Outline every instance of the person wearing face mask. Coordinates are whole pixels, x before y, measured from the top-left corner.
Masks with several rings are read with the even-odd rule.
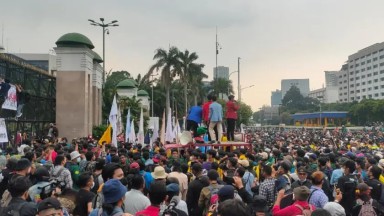
[[[25,201],[27,200],[29,196],[28,194],[28,190],[31,185],[29,178],[25,176],[24,176],[17,175],[13,176],[8,185],[8,189],[10,194],[12,198],[9,204],[0,213],[0,215],[4,216],[25,215],[36,215],[37,213],[37,208],[35,204],[35,203]]]
[[[93,177],[91,173],[87,172],[85,172],[80,175],[78,179],[78,185],[80,189],[76,195],[76,199],[75,200],[76,206],[73,213],[74,216],[87,216],[91,213],[92,209],[92,201],[95,196],[95,194],[94,193],[90,191],[94,186],[95,185]]]
[[[302,167],[298,168],[298,172],[297,170],[299,180],[292,183],[292,189],[302,186],[306,186],[309,190],[311,188],[312,184],[307,178],[308,174],[305,168],[306,167]]]
[[[69,169],[70,173],[71,171],[71,176],[74,183],[73,187],[77,190],[79,189],[78,182],[79,177],[80,173],[80,168],[79,164],[81,160],[81,156],[78,151],[74,151],[70,153],[71,161],[71,162]]]
[[[95,209],[91,212],[90,216],[130,216],[132,215],[128,213],[124,213],[124,212],[122,208],[124,202],[125,196],[126,191],[127,193],[127,188],[117,179],[109,179],[104,185],[102,191],[104,199],[104,201],[101,208]]]

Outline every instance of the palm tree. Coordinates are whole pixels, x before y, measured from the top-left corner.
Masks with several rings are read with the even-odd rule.
[[[190,53],[187,49],[183,52],[179,52],[178,57],[179,64],[178,67],[180,67],[179,72],[181,72],[177,75],[179,75],[181,80],[184,84],[183,90],[184,92],[184,99],[185,105],[184,103],[185,112],[185,116],[186,116],[188,108],[188,96],[187,98],[188,91],[188,83],[190,83],[191,79],[193,76],[192,71],[193,73],[192,68],[195,67],[196,63],[194,63],[198,58],[197,54],[194,52]]]
[[[168,52],[165,50],[160,48],[156,50],[155,54],[153,58],[157,62],[153,65],[152,65],[147,75],[149,76],[153,74],[154,71],[161,71],[160,80],[161,85],[164,86],[166,93],[166,114],[168,114],[170,107],[170,90],[172,79],[176,76],[178,67],[178,63],[177,58],[179,52],[177,48],[175,47],[171,47]]]
[[[226,94],[232,94],[234,93],[233,89],[232,82],[233,81],[222,78],[216,78],[218,79],[214,79],[211,83],[211,86],[213,90],[216,94],[221,94],[219,93]]]
[[[204,90],[204,86],[202,81],[204,78],[208,78],[208,77],[204,72],[203,74],[202,67],[203,69],[204,65],[200,64],[193,67],[192,68],[191,67],[193,76],[190,77],[190,82],[189,80],[191,90],[192,90],[194,97],[194,104],[197,105],[198,96],[199,96],[201,101],[204,97]]]

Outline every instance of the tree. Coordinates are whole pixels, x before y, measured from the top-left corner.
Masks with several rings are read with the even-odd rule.
[[[240,107],[237,113],[238,113],[238,119],[237,124],[240,125],[242,123],[246,125],[248,124],[251,117],[252,117],[253,113],[251,106],[248,105],[242,102],[239,102]]]
[[[232,94],[234,93],[232,83],[232,81],[227,79],[221,78],[215,78],[211,83],[212,90],[216,93],[215,94],[219,96],[221,94]],[[222,97],[221,99],[223,99]]]
[[[131,78],[130,73],[126,71],[115,71],[106,77],[106,81],[104,85],[103,94],[102,92],[103,97],[103,101],[102,112],[103,119],[108,119],[109,114],[111,107],[114,95],[116,94],[116,85],[123,80]]]
[[[195,62],[198,58],[197,54],[195,52],[191,53],[190,54],[188,50],[183,51],[185,52],[179,52],[178,55],[178,67],[180,67],[180,69],[178,70],[180,78],[184,84],[183,90],[184,92],[184,100],[185,116],[187,115],[188,105],[188,84],[191,79],[192,75],[192,69],[195,65],[194,60]]]
[[[191,68],[192,72],[191,73],[192,77],[191,75],[189,82],[190,84],[190,88],[193,93],[194,105],[197,105],[198,100],[198,98],[201,102],[205,96],[203,86],[204,88],[202,80],[205,78],[209,78],[208,77],[202,70],[204,66],[205,65],[199,64]]]
[[[286,93],[282,101],[282,105],[288,109],[295,112],[297,110],[298,110],[302,109],[303,101],[304,97],[301,95],[300,90],[300,89],[293,85]]]
[[[179,51],[176,47],[172,47],[167,51],[163,49],[157,49],[153,58],[157,62],[153,65],[152,65],[148,73],[149,76],[153,74],[154,71],[161,71],[160,80],[160,81],[166,92],[166,116],[170,108],[170,89],[171,83],[176,74],[180,72],[176,71],[179,67],[178,66],[178,61],[177,59]]]

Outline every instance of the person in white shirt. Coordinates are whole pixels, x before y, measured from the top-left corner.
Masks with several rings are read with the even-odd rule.
[[[143,210],[147,208],[147,207],[151,205],[150,200],[143,194],[143,190],[145,186],[144,182],[144,178],[141,175],[137,174],[132,177],[131,181],[132,185],[132,189],[125,194],[124,207],[124,212],[127,213],[134,215],[138,212]]]

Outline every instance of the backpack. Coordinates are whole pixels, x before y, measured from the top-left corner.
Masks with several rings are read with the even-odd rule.
[[[358,216],[377,216],[377,215],[372,205],[372,202],[370,201],[366,201],[368,202],[364,202],[361,206],[361,209]]]
[[[208,188],[209,188],[210,192],[210,200],[209,205],[208,207],[212,205],[217,203],[218,201],[218,194],[219,190],[223,187],[222,185],[218,185],[218,186],[219,187],[215,188],[210,185]]]
[[[304,208],[301,206],[297,204],[294,205],[302,211],[302,216],[311,216],[312,212],[313,212],[312,205],[309,205],[309,208]]]
[[[9,209],[10,208],[4,208],[4,213],[3,211],[1,215],[8,216],[20,216],[20,209],[22,209],[24,205],[28,203],[29,202],[25,202],[21,203],[17,205],[16,205]]]
[[[377,200],[381,205],[384,205],[384,188],[382,183],[380,187],[381,189],[381,193],[380,198],[381,199]]]

